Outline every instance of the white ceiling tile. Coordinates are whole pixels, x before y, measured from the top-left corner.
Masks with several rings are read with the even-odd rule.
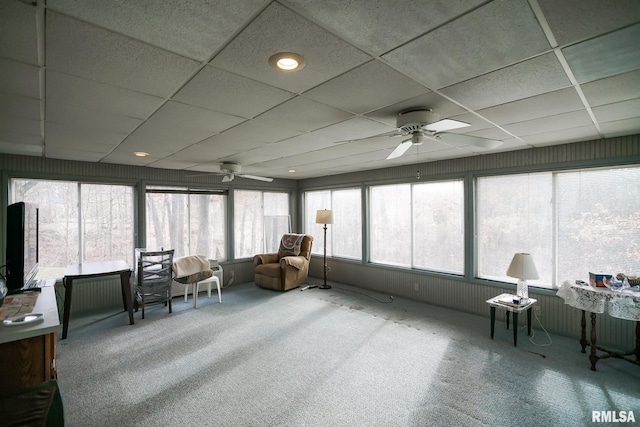
[[[306,133],[288,139],[263,145],[257,148],[252,150],[252,152],[263,153],[271,160],[275,158],[285,157],[317,150],[331,146],[335,143],[331,138],[324,138],[318,135]]]
[[[46,77],[46,83],[47,100],[59,104],[63,104],[100,111],[107,113],[145,119],[164,102],[163,98],[86,79],[48,70]]]
[[[380,55],[391,49],[403,44],[441,25],[455,17],[470,10],[480,4],[482,0],[453,1],[449,0],[416,0],[401,3],[389,1],[351,0],[347,1],[339,0],[289,0],[289,3],[300,9],[302,13],[310,14],[324,26],[345,39],[373,54]]]
[[[2,33],[0,40],[0,57],[8,58],[38,66],[36,30],[36,10],[35,6],[18,1],[5,1],[0,1],[0,26]]]
[[[80,107],[62,105],[51,102],[47,102],[46,107],[46,118],[47,122],[53,122],[67,126],[83,128],[88,130],[105,131],[127,134],[132,131],[143,122],[142,120],[130,117],[99,112]]]
[[[270,121],[259,118],[247,121],[239,125],[220,134],[220,140],[224,140],[233,145],[239,147],[246,149],[252,149],[262,144],[269,143],[292,137],[300,134],[302,132],[272,124]]]
[[[242,151],[242,148],[235,145],[227,140],[224,134],[218,134],[196,144],[190,146],[176,153],[171,156],[173,159],[187,161],[199,161],[203,163],[213,162]]]
[[[176,100],[186,103],[246,118],[252,118],[294,96],[292,93],[210,66],[206,66],[173,97]]]
[[[512,64],[548,50],[550,46],[529,5],[526,0],[496,0],[485,5],[385,55],[384,58],[431,89],[439,89]]]
[[[315,101],[299,96],[266,112],[258,117],[262,121],[271,123],[274,125],[287,127],[302,132],[308,132],[340,122],[353,116],[346,112]]]
[[[369,56],[307,20],[275,2],[268,7],[211,61],[212,65],[295,93],[301,93],[354,67],[369,60]],[[303,56],[307,63],[306,67],[296,72],[278,72],[267,63],[270,56],[280,52],[294,52]]]
[[[564,89],[508,103],[484,109],[478,111],[478,114],[497,124],[501,125],[523,121],[529,119],[544,117],[577,110],[584,109],[584,106],[574,86]]]
[[[547,131],[554,131],[567,129],[575,127],[580,127],[593,125],[591,118],[585,110],[570,112],[546,117],[505,125],[504,128],[508,131],[519,137],[524,137],[528,135],[533,135],[541,133],[541,130]]]
[[[32,137],[25,138],[21,136],[17,138],[9,138],[9,140],[4,140],[0,137],[0,152],[6,154],[10,154],[32,156],[42,156],[43,150],[42,145],[39,140]]]
[[[366,118],[356,117],[337,124],[326,127],[313,132],[314,134],[329,138],[335,141],[345,141],[376,136],[396,130],[395,128],[390,126],[367,119]]]
[[[638,42],[640,38],[640,23],[627,28],[608,34],[562,49],[564,55],[579,84],[640,69],[640,50]]]
[[[570,86],[570,82],[554,54],[550,53],[523,62],[452,86],[442,90],[443,93],[471,109],[480,109],[502,104],[565,88]]]
[[[46,130],[46,138],[45,143],[47,148],[77,148],[82,151],[106,154],[112,150],[125,138],[126,134],[104,131],[100,131],[47,122],[45,126]]]
[[[640,117],[635,117],[628,119],[608,122],[600,124],[600,127],[605,137],[614,137],[632,134],[636,134],[640,133]]]
[[[591,0],[537,0],[540,7],[558,43],[562,46],[616,30],[640,20],[640,3],[636,0],[617,0],[613,1]]]
[[[630,100],[601,106],[592,109],[597,121],[601,123],[627,119],[632,118],[640,117],[640,98]],[[640,127],[636,130],[640,133]]]
[[[0,140],[8,140],[8,136],[20,134],[27,135],[40,139],[40,124],[39,120],[25,119],[26,118],[6,117],[0,117]]]
[[[103,152],[90,151],[79,149],[76,147],[69,147],[53,145],[48,145],[45,150],[45,154],[47,158],[89,162],[100,162],[104,156]]]
[[[343,74],[304,93],[304,96],[329,105],[357,114],[361,114],[397,103],[408,98],[426,94],[429,90],[377,60],[373,60]]]
[[[198,162],[189,162],[177,160],[172,159],[171,157],[166,157],[168,158],[161,159],[148,164],[149,167],[160,168],[165,169],[182,170],[187,169],[196,165]]]
[[[158,96],[168,96],[196,70],[199,64],[193,61],[161,49],[53,12],[48,12],[47,17],[47,68],[53,70],[83,77],[89,79]]]
[[[0,92],[0,120],[7,120],[13,118],[20,118],[34,120],[40,120],[40,100],[23,96],[9,94]]]
[[[0,58],[0,91],[11,94],[24,96],[36,99],[40,99],[39,79],[39,69],[38,67],[2,58]]]
[[[162,48],[199,61],[207,59],[229,39],[240,25],[250,18],[256,8],[263,7],[267,2],[263,0],[173,0],[139,1],[101,1],[47,0],[47,7],[63,13]]]
[[[132,133],[132,137],[149,138],[156,139],[160,141],[173,141],[176,145],[176,149],[190,145],[238,124],[245,120],[242,118],[176,102],[169,101],[165,104],[137,129]]]
[[[567,142],[565,143],[582,141],[594,139],[601,139],[594,125],[587,125],[587,126],[562,129],[530,135],[523,137],[524,141],[529,144],[538,147],[542,146],[557,145],[559,140]]]
[[[622,101],[635,98],[640,98],[640,70],[590,82],[580,86],[588,102],[591,107]]]

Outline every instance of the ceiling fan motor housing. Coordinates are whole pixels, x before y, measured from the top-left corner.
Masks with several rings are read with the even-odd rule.
[[[401,131],[410,134],[416,132],[420,132],[426,126],[440,120],[439,116],[430,109],[419,109],[400,113],[397,119],[397,128]]]
[[[241,170],[241,165],[236,163],[225,163],[221,164],[220,169],[221,171],[230,173],[235,174],[239,173]]]

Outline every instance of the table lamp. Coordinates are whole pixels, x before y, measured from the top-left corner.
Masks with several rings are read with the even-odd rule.
[[[527,280],[534,280],[539,278],[539,276],[532,257],[529,253],[516,253],[513,258],[506,273],[507,275],[518,279],[516,296],[520,297],[522,302],[526,302],[528,299],[528,285]]]
[[[326,246],[326,242],[327,224],[333,224],[333,212],[330,210],[317,210],[316,223],[320,224],[324,224],[324,262],[323,266],[324,270],[324,283],[317,288],[322,289],[331,289],[331,285],[327,285],[326,275],[327,277],[327,267]]]

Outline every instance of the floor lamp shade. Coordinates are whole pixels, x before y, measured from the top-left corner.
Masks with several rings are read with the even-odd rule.
[[[511,277],[518,278],[517,291],[517,295],[525,300],[528,299],[528,285],[527,280],[534,280],[540,278],[532,257],[529,253],[516,253],[513,258],[507,270],[507,275]]]
[[[322,224],[333,224],[333,212],[330,210],[317,210],[316,219],[315,223]]]

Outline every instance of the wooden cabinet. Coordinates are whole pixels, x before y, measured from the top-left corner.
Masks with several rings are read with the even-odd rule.
[[[57,332],[46,334],[0,344],[0,385],[1,393],[16,391],[23,388],[36,385],[52,379],[57,379],[57,375],[55,363],[57,339]]]
[[[0,394],[10,393],[23,388],[40,384],[51,379],[57,379],[57,374],[55,362],[58,330],[60,325],[53,280],[51,280],[50,286],[43,287],[31,312],[44,314],[42,321],[17,326],[7,326],[0,323]]]

